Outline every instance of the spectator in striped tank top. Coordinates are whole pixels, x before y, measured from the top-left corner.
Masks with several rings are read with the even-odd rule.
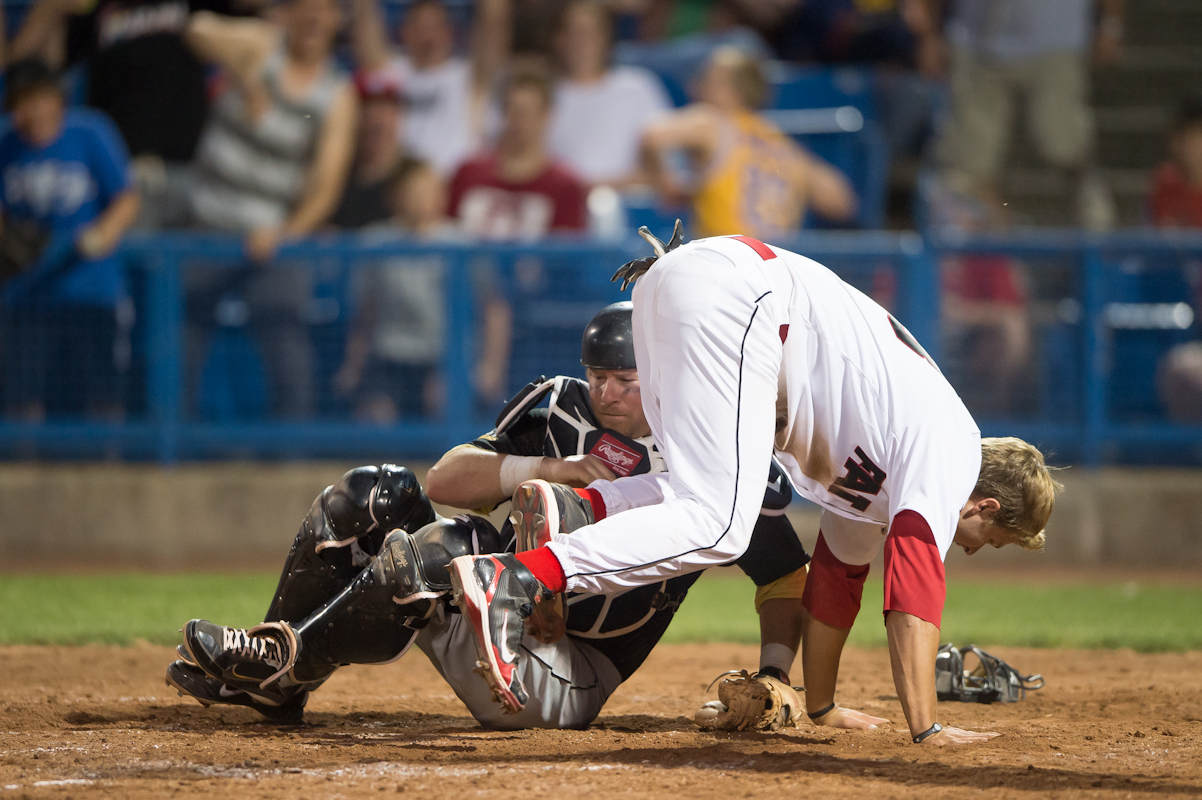
[[[189,317],[189,369],[194,391],[217,309],[239,302],[258,338],[267,368],[275,415],[304,418],[314,411],[312,353],[305,326],[311,295],[310,269],[270,265],[281,242],[313,232],[331,215],[340,197],[352,161],[358,101],[351,82],[330,56],[341,18],[337,0],[286,0],[281,10],[279,27],[260,20],[227,18],[203,11],[193,15],[186,33],[189,44],[204,59],[223,68],[224,85],[215,99],[196,154],[198,184],[193,196],[193,211],[198,227],[243,234],[247,264],[239,270],[192,269],[185,275]]]

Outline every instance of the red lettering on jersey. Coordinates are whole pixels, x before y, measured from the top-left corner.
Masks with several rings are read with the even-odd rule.
[[[604,462],[618,477],[630,476],[641,460],[640,454],[628,448],[611,435],[605,434],[590,451],[588,455],[594,456]]]
[[[789,330],[789,324],[782,324],[779,329],[779,334],[782,344],[784,344],[787,338]]]
[[[771,260],[776,258],[777,256],[769,247],[759,240],[743,235],[736,235],[729,238],[742,242],[751,248],[764,260]]]

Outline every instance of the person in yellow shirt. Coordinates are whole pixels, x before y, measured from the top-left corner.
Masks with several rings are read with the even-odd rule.
[[[835,222],[851,219],[856,213],[857,199],[844,174],[804,150],[757,111],[766,99],[768,85],[759,61],[735,48],[720,48],[714,54],[699,83],[698,101],[651,123],[642,135],[642,156],[648,179],[666,201],[692,201],[694,234],[699,237],[742,233],[766,241],[775,241],[789,236],[799,229],[807,209]],[[691,190],[685,188],[665,165],[666,154],[681,149],[689,155],[695,177]]]

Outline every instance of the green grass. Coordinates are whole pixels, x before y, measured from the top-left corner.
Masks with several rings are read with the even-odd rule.
[[[261,622],[278,578],[278,572],[256,573],[234,574],[199,574],[167,575],[130,573],[95,575],[0,575],[0,643],[79,644],[94,642],[125,645],[140,639],[160,644],[178,644],[178,629],[192,617],[206,618],[241,627]]]
[[[80,644],[90,642],[127,644],[139,639],[168,645],[178,642],[177,629],[189,618],[201,617],[244,627],[261,620],[279,574],[257,572],[231,575],[203,574],[169,575],[122,574],[108,575],[0,575],[0,644]],[[1202,588],[1128,583],[1056,585],[1011,584],[998,581],[950,582],[941,639],[961,644],[1099,648],[1128,647],[1143,651],[1202,649]],[[757,620],[752,603],[754,588],[742,575],[709,575],[695,586],[664,639],[670,642],[725,641],[758,642]],[[863,610],[849,641],[862,647],[885,644],[880,581],[869,581],[864,591]]]
[[[949,581],[940,639],[960,645],[1095,648],[1127,647],[1146,652],[1202,649],[1202,587],[1124,583],[1044,585],[995,581],[953,581]],[[740,575],[708,576],[695,586],[664,638],[669,642],[705,641],[758,642],[757,619],[753,607],[754,587]],[[886,640],[882,614],[882,583],[870,579],[865,587],[861,612],[848,640],[858,646],[885,646]]]

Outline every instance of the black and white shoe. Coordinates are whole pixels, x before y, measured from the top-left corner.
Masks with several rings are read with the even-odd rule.
[[[232,688],[223,682],[206,674],[200,667],[187,661],[177,659],[168,666],[166,676],[167,685],[177,690],[181,696],[190,696],[206,707],[213,705],[232,705],[252,708],[270,721],[288,724],[300,724],[303,720],[303,712],[309,695],[308,691],[300,691],[280,703],[269,697],[256,697],[244,690]]]
[[[568,533],[596,522],[592,504],[569,487],[537,479],[522,482],[513,494],[510,520],[514,527],[518,552],[523,552],[543,546],[550,542],[553,533]]]
[[[188,622],[183,630],[183,648],[193,663],[206,674],[236,689],[249,690],[253,687],[256,695],[261,700],[265,697],[282,704],[296,693],[280,686],[279,682],[293,667],[299,654],[300,642],[290,625],[283,622],[263,623],[249,629],[229,628],[205,620],[195,619]]]
[[[495,701],[501,703],[507,713],[517,713],[523,709],[529,697],[517,675],[517,668],[524,630],[537,605],[549,601],[553,596],[514,555],[507,554],[496,555],[460,556],[449,564],[454,603],[472,627],[478,656],[476,671],[489,683]]]

